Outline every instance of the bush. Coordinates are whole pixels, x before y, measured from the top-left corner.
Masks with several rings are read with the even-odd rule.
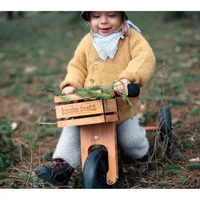
[[[5,117],[1,117],[0,120],[0,172],[1,172],[8,167],[14,164],[17,159],[16,155],[17,147],[13,142],[11,138],[12,130],[11,126],[11,122],[6,118]]]

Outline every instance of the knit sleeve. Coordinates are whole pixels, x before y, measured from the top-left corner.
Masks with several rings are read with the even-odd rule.
[[[119,76],[119,79],[127,79],[132,82],[141,85],[139,86],[143,86],[146,82],[152,75],[154,71],[155,65],[155,57],[151,47],[150,46],[146,40],[141,34],[134,30],[132,30],[130,36],[129,40],[130,52],[132,60],[129,63]]]
[[[60,85],[60,86],[61,91],[64,87],[68,86],[72,86],[76,88],[83,88],[83,87],[87,74],[86,59],[85,48],[87,45],[87,34],[81,41],[75,51],[74,56],[70,62],[68,63],[67,70],[67,74],[64,80]]]

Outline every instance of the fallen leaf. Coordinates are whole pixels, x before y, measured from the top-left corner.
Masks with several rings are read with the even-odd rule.
[[[11,125],[12,131],[16,130],[18,126],[19,125],[15,122],[14,121]]]
[[[188,161],[192,162],[199,162],[200,161],[200,157],[196,157],[198,158],[193,158]]]

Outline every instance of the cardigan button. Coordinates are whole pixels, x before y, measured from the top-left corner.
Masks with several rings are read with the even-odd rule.
[[[98,59],[94,60],[94,64],[96,65],[100,62],[97,60]]]
[[[92,80],[91,78],[90,81],[93,85],[94,81],[93,78]]]

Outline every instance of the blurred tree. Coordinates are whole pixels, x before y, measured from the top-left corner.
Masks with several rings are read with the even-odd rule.
[[[165,22],[166,21],[175,20],[179,20],[186,17],[187,16],[186,12],[182,11],[177,11],[173,12],[166,12],[165,16],[164,17]]]
[[[19,19],[20,18],[24,17],[24,12],[22,11],[17,11],[15,16],[15,12],[11,11],[7,11],[6,14],[7,20],[13,20],[16,15]]]
[[[199,20],[200,18],[200,12],[196,12],[180,11],[175,11],[173,12],[166,12],[164,16],[164,20],[167,21],[180,20],[186,18],[192,20]]]
[[[81,12],[79,11],[75,11],[73,16],[71,20],[74,21],[80,20],[81,19],[80,16]]]
[[[70,13],[73,13],[71,19],[70,17],[70,21],[75,22],[73,21],[77,21],[81,19],[80,14],[82,13],[79,11],[74,11]],[[70,12],[68,11],[60,11],[61,14],[68,13]]]

